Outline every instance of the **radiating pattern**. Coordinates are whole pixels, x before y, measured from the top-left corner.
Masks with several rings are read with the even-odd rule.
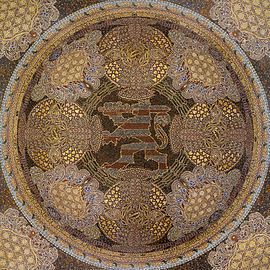
[[[210,264],[216,269],[268,269],[269,257],[268,220],[255,213],[237,230],[251,210],[257,211],[255,202],[259,195],[264,182],[269,161],[269,114],[264,90],[248,59],[226,33],[213,23],[186,8],[164,1],[130,1],[104,2],[86,7],[73,14],[65,6],[89,4],[76,1],[62,3],[39,0],[1,1],[0,42],[19,42],[20,36],[28,45],[38,39],[21,60],[10,80],[2,106],[1,133],[1,160],[7,188],[0,186],[0,203],[3,199],[1,195],[8,190],[25,219],[15,209],[0,214],[0,269],[83,269],[97,267],[108,269],[167,269],[191,261],[202,262],[201,269],[208,269]],[[227,1],[212,3],[211,15],[233,16],[223,28],[237,26],[237,33],[245,33],[246,41],[260,41],[252,52],[257,57],[268,54],[255,51],[268,42],[266,1]],[[61,12],[62,20],[44,32],[57,15],[56,6]],[[14,54],[4,54],[10,59],[17,59],[24,50],[16,50],[13,43]],[[229,238],[208,255],[195,259],[200,255],[209,252],[227,237]],[[16,225],[18,220],[24,220],[23,231]],[[28,32],[34,37],[28,43],[25,38]],[[230,12],[222,5],[226,2],[230,5]],[[209,2],[204,14],[211,10]],[[218,22],[223,27],[224,20],[219,18]],[[6,71],[0,70],[0,80]],[[191,270],[192,263],[183,267]],[[13,63],[4,58],[2,63]],[[23,12],[24,18],[15,15]],[[59,261],[56,250],[53,246],[59,249]],[[1,216],[5,219],[2,229]],[[199,0],[198,5],[205,5]]]

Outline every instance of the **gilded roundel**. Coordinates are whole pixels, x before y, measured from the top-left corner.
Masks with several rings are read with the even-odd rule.
[[[188,112],[183,120],[177,116],[174,120],[170,130],[170,139],[173,145],[174,151],[184,150],[190,161],[196,165],[205,166],[209,165],[213,166],[222,171],[227,171],[234,167],[239,161],[244,153],[247,136],[246,126],[242,115],[239,109],[235,104],[228,100],[220,100],[213,105],[203,103],[194,105]]]
[[[140,179],[133,178],[129,181],[125,181],[117,183],[108,190],[104,198],[105,212],[100,221],[100,226],[107,236],[116,242],[121,245],[126,245],[129,250],[137,246],[144,246],[147,250],[147,245],[155,242],[163,238],[171,226],[171,221],[165,210],[166,206],[166,198],[164,192],[155,185],[148,182],[141,181]]]
[[[37,165],[46,170],[51,169],[57,164],[72,164],[78,162],[82,157],[88,148],[90,135],[90,131],[85,113],[77,104],[68,103],[62,104],[52,99],[45,99],[36,105],[32,110],[29,115],[24,134],[27,145],[27,149],[28,153],[32,159]]]
[[[8,187],[25,218],[53,245],[75,258],[92,266],[107,269],[166,269],[183,264],[214,248],[240,224],[251,208],[260,192],[268,165],[269,128],[268,109],[263,88],[251,64],[238,46],[214,24],[185,8],[165,1],[127,1],[123,0],[93,5],[70,15],[44,34],[24,56],[12,77],[4,99],[1,129],[2,165]],[[15,239],[4,252],[12,254],[12,268],[7,261],[0,261],[6,269],[15,269],[21,253],[27,249],[29,261],[20,269],[44,269],[43,254],[51,253],[51,262],[55,260],[54,249],[44,244],[44,250],[39,250],[41,245],[35,243],[14,224],[7,221],[5,215],[20,219],[17,212],[6,212],[0,219],[0,253],[8,238]],[[258,250],[265,250],[264,261],[268,260],[269,239],[266,228],[255,230],[243,227],[236,232],[239,242],[232,244],[231,252],[216,251],[210,256],[209,263],[218,269],[246,269],[251,253],[259,260],[252,247],[255,243]],[[35,1],[18,1],[28,7],[31,21],[36,11]],[[11,34],[4,27],[0,32],[7,38],[12,35],[19,35],[20,25]],[[244,29],[245,22],[238,13],[238,20]],[[238,7],[238,1],[231,1],[235,11]],[[241,247],[248,247],[250,252],[243,251]],[[255,219],[265,223],[258,215]],[[16,244],[20,249],[12,250]],[[253,233],[248,236],[245,230]]]
[[[106,61],[105,65],[106,75],[110,80],[122,88],[119,94],[121,97],[129,99],[145,99],[151,97],[153,94],[151,87],[161,81],[166,76],[168,67],[166,61],[166,57],[170,54],[171,48],[171,43],[164,33],[155,28],[147,24],[147,21],[135,21],[115,28],[114,28],[103,37],[99,45],[101,51],[105,57]]]

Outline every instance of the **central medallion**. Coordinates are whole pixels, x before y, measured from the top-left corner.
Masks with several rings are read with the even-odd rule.
[[[55,246],[87,263],[108,269],[161,269],[181,264],[210,249],[234,228],[247,213],[259,193],[267,157],[265,149],[268,142],[265,134],[268,123],[263,114],[268,110],[261,99],[263,91],[246,62],[240,57],[240,53],[212,27],[211,29],[193,13],[162,1],[157,6],[148,0],[134,3],[120,1],[116,4],[107,5],[103,3],[73,15],[70,20],[64,20],[45,37],[34,45],[34,53],[24,57],[14,76],[3,104],[2,147],[4,173],[12,194],[26,218]],[[232,265],[238,264],[235,256]]]
[[[248,133],[242,110],[230,97],[239,101],[239,93],[234,88],[233,74],[224,68],[225,61],[211,52],[210,45],[202,41],[195,41],[196,48],[188,35],[176,30],[168,30],[168,36],[153,24],[152,20],[128,18],[118,21],[104,34],[99,30],[92,31],[70,41],[54,51],[48,57],[31,94],[32,101],[36,103],[26,117],[26,124],[20,128],[27,146],[20,151],[35,164],[30,169],[32,180],[36,185],[43,200],[42,204],[51,216],[56,219],[71,232],[78,230],[85,235],[103,236],[112,243],[111,250],[123,252],[148,252],[161,247],[164,241],[168,246],[202,229],[227,208],[233,190],[239,185],[241,175],[238,164],[244,155]],[[185,78],[178,84],[179,76]]]

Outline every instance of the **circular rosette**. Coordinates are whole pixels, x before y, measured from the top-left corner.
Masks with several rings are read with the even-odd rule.
[[[155,185],[145,181],[137,179],[131,179],[133,180],[119,182],[110,188],[105,194],[104,200],[105,208],[105,213],[100,218],[99,226],[106,236],[118,244],[126,246],[142,247],[145,245],[153,243],[163,238],[171,226],[171,219],[165,214],[166,204],[166,195]]]
[[[185,234],[192,232],[204,226],[208,223],[210,217],[218,210],[225,210],[230,195],[233,188],[239,181],[241,174],[239,170],[235,169],[226,174],[226,173],[217,171],[214,167],[195,167],[192,172],[186,171],[181,175],[180,179],[173,182],[171,186],[172,192],[167,195],[167,213],[171,218],[174,226],[170,231],[168,235],[169,240],[173,241],[177,240]]]
[[[18,64],[10,80],[2,102],[1,141],[2,171],[12,196],[25,217],[36,228],[40,234],[62,251],[90,266],[107,269],[159,269],[177,267],[209,251],[236,229],[254,206],[265,180],[269,165],[269,109],[265,97],[266,93],[252,65],[239,46],[214,24],[192,11],[169,2],[148,0],[140,1],[119,0],[110,4],[102,1],[71,14],[50,28],[29,50]],[[44,3],[49,9],[55,0],[30,0],[29,6],[36,2]],[[4,0],[1,10],[6,14],[6,7],[15,4]],[[266,238],[256,238],[256,246],[260,241],[266,243]],[[7,266],[8,270],[16,270],[18,265]],[[28,268],[39,269],[32,261]],[[0,254],[5,240],[0,238]],[[41,258],[50,258],[45,253]],[[4,237],[13,239],[11,234]],[[21,9],[14,6],[13,10]],[[15,258],[21,257],[16,253]]]
[[[204,166],[211,165],[222,171],[227,171],[234,167],[241,158],[244,152],[246,137],[247,137],[245,123],[242,115],[238,107],[232,102],[228,100],[220,100],[212,105],[206,103],[200,104],[195,104],[189,111],[183,120],[177,116],[173,119],[170,131],[170,135],[171,147],[174,152],[178,152],[183,148],[190,161],[196,165]]]
[[[62,104],[50,99],[46,99],[37,104],[32,110],[29,115],[25,131],[25,139],[27,143],[27,150],[29,155],[38,166],[45,170],[52,169],[57,164],[66,164],[66,165],[78,162],[83,156],[85,152],[89,147],[89,141],[91,134],[90,126],[85,113],[83,111],[76,103],[66,103]]]
[[[207,102],[212,104],[218,100],[227,97],[236,102],[240,100],[240,95],[232,79],[224,61],[215,59],[213,54],[211,55],[208,45],[192,39],[186,36],[180,31],[173,30],[169,32],[169,36],[173,42],[172,52],[170,56],[167,60],[168,66],[169,64],[168,74],[173,80],[172,84],[176,90],[180,90],[183,97],[187,99],[192,99],[197,103]]]
[[[104,210],[103,201],[104,194],[98,190],[99,186],[98,181],[92,178],[88,171],[83,169],[79,170],[75,165],[70,165],[66,167],[59,165],[52,170],[44,173],[42,170],[36,167],[31,167],[31,174],[32,180],[36,183],[44,202],[46,208],[52,208],[60,215],[60,219],[62,223],[69,225],[74,228],[78,228],[82,229],[92,227],[98,222],[99,216]]]
[[[55,50],[50,56],[44,64],[44,70],[39,81],[35,86],[31,94],[32,99],[35,101],[41,100],[45,96],[55,99],[58,101],[75,101],[79,98],[86,98],[90,96],[93,90],[97,90],[100,85],[100,78],[106,74],[103,66],[104,62],[103,56],[99,54],[97,43],[101,37],[101,31],[92,31],[82,38],[68,45],[63,46],[63,48]]]
[[[166,63],[166,57],[170,54],[171,48],[171,44],[169,40],[162,32],[155,28],[139,21],[129,21],[129,24],[118,26],[109,31],[101,40],[99,44],[100,50],[105,57],[106,62],[105,67],[107,77],[114,83],[123,89],[119,92],[119,96],[126,99],[137,100],[150,98],[153,94],[153,90],[149,88],[161,81],[167,74],[168,65]]]

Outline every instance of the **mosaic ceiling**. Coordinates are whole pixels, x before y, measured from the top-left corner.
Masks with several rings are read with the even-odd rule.
[[[109,1],[0,0],[0,43],[1,127],[0,230],[0,270],[122,269],[269,270],[270,254],[269,162],[270,136],[269,106],[270,0],[230,0],[180,1],[130,0]]]

